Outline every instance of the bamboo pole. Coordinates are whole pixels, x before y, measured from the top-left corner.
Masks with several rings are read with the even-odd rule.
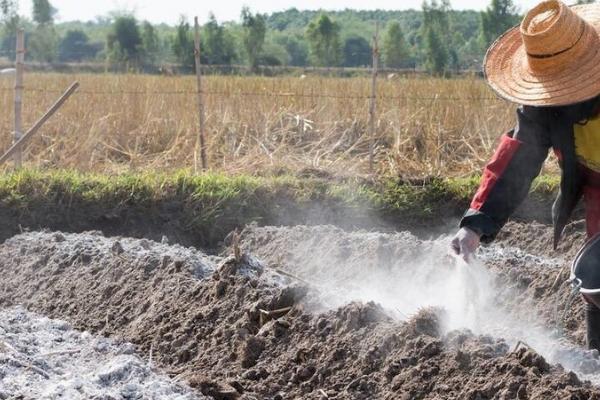
[[[196,75],[197,79],[197,97],[199,121],[199,129],[197,143],[197,150],[199,146],[199,149],[201,157],[202,170],[206,170],[208,167],[206,151],[205,122],[204,108],[202,88],[202,76],[200,54],[200,37],[198,17],[194,17],[195,30],[194,41],[195,51],[194,51]],[[195,167],[196,173],[198,170],[197,159],[196,157]]]
[[[16,55],[15,66],[16,72],[15,76],[14,99],[14,134],[13,143],[17,143],[22,138],[22,103],[24,84],[24,60],[25,50],[24,29],[19,28],[17,32],[16,43]],[[22,150],[20,146],[14,154],[14,160],[15,168],[20,169],[22,166]]]
[[[373,57],[372,68],[372,80],[370,101],[369,108],[369,133],[370,137],[369,156],[369,171],[373,174],[374,166],[374,156],[376,140],[376,118],[377,84],[377,79],[379,63],[379,48],[378,44],[379,24],[376,22],[375,32],[373,38],[373,48],[372,53]]]
[[[79,86],[79,82],[74,82],[65,92],[48,110],[25,134],[21,136],[19,140],[12,145],[0,158],[0,165],[4,163],[7,159],[18,152],[20,152],[24,143],[30,139],[43,125],[67,100],[76,90]]]

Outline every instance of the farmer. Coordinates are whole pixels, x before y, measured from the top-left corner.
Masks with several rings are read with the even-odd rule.
[[[502,137],[495,154],[484,170],[480,186],[460,224],[460,229],[452,242],[452,250],[466,260],[471,258],[481,242],[488,243],[494,239],[507,220],[527,195],[533,179],[538,175],[550,149],[557,155],[562,171],[560,191],[552,210],[554,226],[554,245],[555,249],[574,209],[582,197],[585,205],[587,234],[590,239],[600,231],[600,5],[593,4],[570,7],[557,0],[543,1],[527,14],[519,27],[511,29],[497,40],[489,49],[484,64],[486,78],[492,89],[505,99],[518,104],[516,127]],[[600,309],[588,301],[586,306],[587,348],[600,350]]]

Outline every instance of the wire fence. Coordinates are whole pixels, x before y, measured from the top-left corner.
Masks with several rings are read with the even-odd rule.
[[[328,99],[369,100],[371,96],[363,94],[346,94],[340,95],[332,94],[296,92],[243,92],[201,91],[201,95],[220,97],[236,96],[249,97],[297,98]],[[437,101],[460,102],[491,102],[504,101],[500,98],[491,96],[472,97],[444,96],[432,95],[434,96],[422,96],[406,95],[392,96],[379,94],[375,97],[379,100],[400,101]],[[80,95],[99,95],[116,96],[120,95],[143,96],[172,95],[193,96],[197,95],[197,91],[187,90],[169,90],[157,91],[135,90],[90,90],[82,89],[77,92]],[[64,90],[41,88],[29,88],[25,87],[24,92],[38,93],[59,94]],[[0,91],[7,92],[13,92],[15,88],[9,87],[0,87]]]

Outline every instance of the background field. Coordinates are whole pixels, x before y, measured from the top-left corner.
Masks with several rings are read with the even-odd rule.
[[[289,173],[317,169],[337,175],[350,176],[368,173],[369,143],[375,139],[376,172],[380,175],[413,177],[428,176],[466,176],[478,172],[493,151],[499,136],[514,124],[513,106],[495,97],[482,80],[476,77],[451,79],[411,78],[379,79],[377,105],[377,134],[373,139],[367,130],[370,78],[223,77],[211,76],[204,79],[210,168],[216,171],[259,175]],[[167,171],[193,167],[196,155],[197,115],[194,77],[170,77],[139,75],[70,75],[29,73],[25,76],[24,125],[28,128],[73,80],[80,80],[81,88],[26,148],[26,165],[32,167],[53,167],[99,172]],[[5,150],[11,142],[13,97],[12,79],[0,80],[0,105],[6,111],[0,116],[1,146]]]

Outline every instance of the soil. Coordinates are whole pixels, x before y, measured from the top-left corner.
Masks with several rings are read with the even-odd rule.
[[[26,311],[18,307],[0,311],[0,399],[16,398],[23,399],[56,399],[60,398],[75,399],[101,399],[105,400],[150,398],[158,400],[202,400],[207,398],[198,394],[166,377],[156,373],[147,362],[134,354],[134,348],[131,344],[91,335],[87,332],[76,332],[64,321],[49,319]]]
[[[107,238],[96,232],[77,234],[34,232],[19,235],[0,245],[0,308],[20,305],[45,316],[67,320],[76,328],[132,342],[146,360],[151,356],[156,366],[178,381],[185,381],[202,394],[217,399],[531,399],[535,398],[600,399],[600,389],[588,381],[600,376],[598,354],[581,351],[582,329],[579,300],[566,316],[566,323],[556,323],[556,304],[564,306],[570,293],[565,283],[552,286],[555,278],[568,259],[556,257],[541,246],[548,236],[548,227],[511,224],[495,246],[481,250],[481,263],[463,268],[445,255],[448,237],[423,242],[409,233],[346,232],[332,227],[250,227],[241,234],[240,247],[234,234],[229,239],[232,247],[220,257],[210,257],[197,250],[143,239]],[[571,234],[565,244],[582,239]],[[521,250],[511,246],[519,241]]]

